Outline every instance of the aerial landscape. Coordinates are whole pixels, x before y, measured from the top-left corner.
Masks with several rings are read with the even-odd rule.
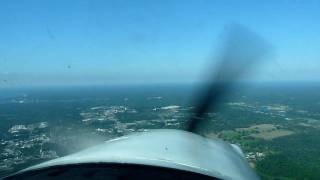
[[[197,152],[198,157],[179,152],[169,157],[166,144],[175,138],[160,135],[169,140],[149,141],[164,148],[152,149],[156,157],[145,157],[151,162],[156,159],[160,163],[167,162],[177,170],[196,169],[191,173],[204,172],[198,174],[224,178],[245,176],[265,180],[320,180],[320,22],[320,1],[282,0],[255,1],[251,0],[236,1],[216,0],[117,0],[25,1],[0,1],[0,179],[37,164],[76,153],[112,139],[138,133],[145,135],[156,129],[176,129],[178,140],[181,134],[191,134],[202,146],[214,142],[228,151],[219,151],[215,148],[201,148],[213,153],[212,160],[206,154],[173,142],[177,149],[192,153]],[[145,146],[154,147],[147,143],[141,146],[140,141],[138,147],[133,149],[144,155]],[[78,170],[70,169],[71,174],[86,177],[87,173]],[[181,155],[183,162],[166,158]],[[102,152],[111,156],[121,148],[109,153],[104,148]],[[143,161],[130,153],[129,159]],[[99,172],[114,174],[99,167]],[[123,152],[117,160],[123,163]],[[226,152],[237,153],[234,157]],[[195,148],[194,144],[181,138]],[[93,172],[90,177],[100,174]],[[166,153],[156,153],[160,149]],[[124,174],[117,171],[120,178]],[[172,179],[176,176],[165,176]]]
[[[40,162],[67,155],[116,137],[127,135],[131,133],[167,128],[172,129],[185,129],[192,107],[191,101],[192,89],[189,85],[157,85],[142,87],[92,87],[44,89],[20,89],[1,94],[0,105],[1,130],[0,139],[0,173],[1,177],[17,171]],[[301,85],[291,84],[264,85],[241,89],[236,89],[225,101],[221,102],[219,108],[207,114],[205,125],[201,126],[200,134],[208,138],[220,139],[240,146],[243,151],[248,162],[263,179],[271,179],[276,177],[280,179],[315,179],[320,176],[319,172],[320,162],[319,158],[320,138],[320,114],[319,109],[320,103],[319,86],[310,83]]]

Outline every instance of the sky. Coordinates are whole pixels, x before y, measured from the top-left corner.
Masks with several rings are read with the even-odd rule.
[[[273,52],[271,56],[263,62],[254,66],[243,79],[253,81],[320,81],[320,75],[320,8],[320,1],[314,0],[305,1],[299,0],[265,0],[259,1],[215,0],[110,0],[3,0],[0,3],[0,87],[15,86],[60,85],[124,84],[129,83],[169,83],[192,82],[201,80],[209,67],[215,68],[216,61],[213,57],[221,45],[219,39],[227,26],[233,23],[240,24],[258,34],[272,45]]]

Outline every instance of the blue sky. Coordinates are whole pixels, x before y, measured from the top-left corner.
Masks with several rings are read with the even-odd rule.
[[[127,1],[119,0],[110,1],[85,0],[1,0],[0,5],[0,86],[32,85],[79,84],[151,83],[166,82],[185,82],[196,81],[202,78],[207,65],[215,51],[219,46],[218,38],[226,25],[236,22],[241,24],[263,37],[274,46],[274,56],[256,67],[245,79],[257,81],[309,81],[320,80],[320,5],[320,1],[278,0],[249,1],[227,0],[144,0]]]

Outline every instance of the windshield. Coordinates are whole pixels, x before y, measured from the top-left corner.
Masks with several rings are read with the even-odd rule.
[[[71,154],[113,138],[154,129],[178,129],[191,131],[210,139],[220,139],[239,146],[249,164],[262,179],[316,179],[320,177],[320,65],[319,56],[320,48],[320,5],[318,1],[214,1],[198,0],[182,1],[178,0],[158,1],[120,1],[116,0],[104,1],[44,1],[36,0],[26,1],[2,0],[0,7],[0,178],[30,166],[56,158]],[[233,85],[222,86],[223,93],[219,91],[205,91],[211,87],[218,89],[214,84],[222,79]],[[195,131],[189,126],[195,113],[203,120]],[[250,58],[255,59],[263,55],[259,62],[241,61]],[[207,92],[219,95],[206,96]]]

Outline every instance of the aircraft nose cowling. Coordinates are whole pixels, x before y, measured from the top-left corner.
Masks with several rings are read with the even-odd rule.
[[[180,130],[172,130],[165,129],[161,130],[156,130],[140,133],[136,133],[108,141],[100,145],[63,157],[48,161],[26,169],[21,172],[45,168],[52,166],[58,166],[75,164],[100,163],[114,163],[129,164],[146,165],[170,168],[193,172],[223,179],[259,179],[250,167],[245,159],[241,150],[238,146],[229,144],[224,141],[208,139],[192,133]]]

